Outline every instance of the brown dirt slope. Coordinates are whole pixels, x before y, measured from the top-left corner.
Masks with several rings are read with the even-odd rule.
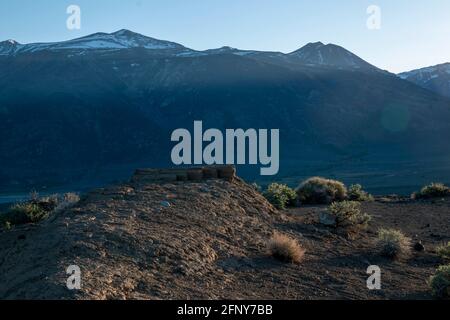
[[[172,182],[157,184],[130,183],[91,192],[73,208],[57,214],[40,224],[14,228],[10,231],[0,232],[0,299],[22,298],[41,299],[241,299],[245,298],[280,299],[403,299],[430,298],[426,281],[440,261],[433,250],[437,245],[450,239],[450,201],[415,202],[404,200],[378,200],[364,205],[364,209],[375,217],[369,231],[356,240],[349,240],[318,224],[318,214],[324,207],[302,207],[279,213],[257,192],[238,178],[231,182],[216,180],[197,182]],[[400,228],[411,237],[424,241],[426,252],[415,253],[408,260],[392,262],[378,256],[374,247],[375,232],[381,226]],[[267,240],[275,230],[290,234],[307,248],[306,260],[299,265],[279,262],[268,256],[265,248]],[[369,291],[366,287],[366,268],[373,263],[382,268],[382,291]],[[78,292],[66,289],[66,268],[70,265],[79,265],[82,273],[82,288]]]

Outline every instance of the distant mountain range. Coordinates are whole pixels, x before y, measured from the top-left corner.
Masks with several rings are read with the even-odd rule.
[[[430,90],[445,96],[450,97],[450,63],[446,63],[438,65],[414,70],[408,72],[400,73],[399,76],[403,79],[410,81],[422,87]]]
[[[0,188],[6,190],[66,184],[88,179],[106,180],[129,175],[130,168],[137,166],[170,165],[170,133],[177,128],[191,128],[194,120],[202,120],[205,127],[224,128],[279,128],[281,133],[281,171],[283,175],[317,173],[315,165],[327,168],[340,161],[346,163],[384,158],[394,167],[404,162],[447,152],[447,138],[450,133],[450,99],[375,67],[347,50],[334,44],[311,43],[291,53],[242,50],[226,47],[202,51],[193,50],[176,43],[154,39],[126,30],[121,30],[112,34],[99,33],[73,40],[55,43],[20,44],[12,40],[0,42]]]

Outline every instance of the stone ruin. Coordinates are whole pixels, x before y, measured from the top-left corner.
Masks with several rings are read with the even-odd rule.
[[[180,168],[158,169],[137,169],[132,179],[132,182],[151,183],[161,183],[183,181],[199,181],[215,179],[219,179],[231,181],[236,177],[236,170],[234,166],[230,165],[224,165],[222,166],[206,166],[202,167]]]

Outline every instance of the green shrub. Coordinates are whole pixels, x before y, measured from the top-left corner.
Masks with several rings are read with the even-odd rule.
[[[411,239],[404,235],[401,231],[392,229],[381,229],[378,233],[378,246],[380,249],[382,255],[391,258],[395,258],[406,257],[410,254],[411,248]]]
[[[298,187],[296,191],[299,199],[301,203],[308,204],[329,204],[336,201],[342,201],[346,199],[347,195],[347,190],[345,186],[342,182],[337,181],[323,178],[319,177],[314,177],[306,180]]]
[[[8,231],[12,229],[12,227],[11,222],[7,221],[4,221],[3,224],[3,228]]]
[[[263,194],[266,199],[274,206],[279,209],[284,209],[288,206],[294,206],[296,199],[296,194],[294,190],[290,188],[286,185],[276,183],[272,183]]]
[[[361,205],[359,202],[351,201],[344,201],[342,202],[335,202],[330,205],[328,209],[331,215],[335,217],[336,223],[336,227],[344,229],[350,232],[357,232],[363,229],[367,228],[368,224],[371,219],[370,215],[366,214],[361,211]]]
[[[24,203],[14,205],[10,210],[3,215],[3,219],[9,222],[13,225],[17,225],[38,222],[44,219],[48,216],[48,212],[43,209],[42,207],[35,203],[30,202]]]
[[[372,196],[363,190],[361,185],[359,184],[354,184],[356,185],[351,185],[348,190],[348,199],[352,201],[357,201],[361,202],[372,201],[374,200],[373,196]]]
[[[447,245],[442,245],[438,247],[436,251],[439,256],[444,260],[450,260],[450,242],[448,242]]]
[[[440,266],[437,270],[435,274],[430,279],[429,283],[433,296],[439,299],[450,299],[450,265],[446,265],[444,266]]]
[[[275,233],[271,239],[268,244],[269,253],[275,258],[281,261],[288,262],[296,263],[300,263],[302,260],[306,251],[296,240],[288,236],[283,234]]]
[[[417,192],[412,195],[412,198],[417,199],[422,199],[439,198],[446,197],[450,196],[450,188],[441,183],[433,183],[429,185],[422,188],[420,192]]]

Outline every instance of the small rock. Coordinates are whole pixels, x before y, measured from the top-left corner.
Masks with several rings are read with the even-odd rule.
[[[414,249],[415,250],[421,252],[425,251],[425,248],[421,241],[420,241],[416,243],[415,242]]]
[[[171,207],[171,204],[167,201],[161,201],[160,204],[162,207],[167,208]]]
[[[335,226],[336,224],[336,219],[335,217],[331,215],[326,212],[321,212],[319,217],[321,225],[322,224],[328,226]]]
[[[24,235],[19,235],[18,238],[18,240],[25,240],[26,238],[26,236]]]

